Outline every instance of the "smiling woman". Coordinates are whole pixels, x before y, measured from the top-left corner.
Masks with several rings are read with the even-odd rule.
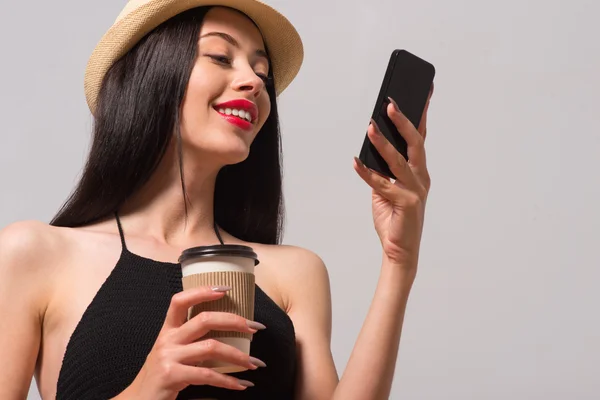
[[[321,259],[309,250],[281,244],[283,217],[280,137],[276,98],[292,81],[302,64],[303,47],[295,28],[278,12],[257,0],[218,0],[205,7],[207,0],[131,0],[96,48],[87,66],[85,85],[87,102],[94,117],[93,145],[78,185],[50,224],[33,221],[17,222],[0,231],[0,312],[8,328],[0,331],[0,359],[11,368],[0,373],[0,399],[24,398],[34,370],[43,399],[295,399],[299,400],[388,398],[405,307],[416,270],[425,199],[429,187],[422,136],[416,128],[391,104],[387,113],[405,137],[413,166],[403,161],[372,125],[369,136],[398,178],[395,185],[355,163],[355,170],[373,189],[374,222],[384,250],[380,282],[369,316],[342,379],[338,380],[331,353],[331,303],[327,271]],[[183,249],[212,244],[216,241],[253,248],[261,262],[256,268],[254,320],[230,313],[205,311],[186,321],[189,307],[223,298],[231,288],[217,286],[183,290],[181,265],[176,262]],[[206,336],[211,331],[229,331],[253,336],[250,355]],[[211,360],[234,364],[247,371],[227,375],[201,365]]]

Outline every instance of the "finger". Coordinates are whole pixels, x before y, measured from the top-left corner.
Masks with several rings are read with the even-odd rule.
[[[251,382],[238,379],[232,376],[217,372],[211,369],[192,366],[182,365],[179,364],[174,367],[174,374],[183,382],[188,386],[191,385],[207,385],[234,390],[244,390],[255,385]]]
[[[387,108],[388,115],[401,135],[406,140],[408,156],[411,164],[424,168],[426,163],[423,137],[421,135],[408,118],[401,112],[396,103],[392,98],[389,97],[390,103]]]
[[[427,135],[427,130],[428,110],[430,105],[430,101],[433,94],[433,82],[426,102],[426,103],[420,122],[418,130],[419,132],[423,138],[423,140],[425,140]]]
[[[392,98],[390,98],[391,103],[388,106],[387,112],[390,118],[406,142],[407,144],[407,151],[409,162],[412,167],[416,168],[415,172],[420,179],[423,179],[427,174],[427,160],[425,156],[425,149],[423,137],[421,135],[410,121],[397,107],[398,107]]]
[[[399,186],[393,183],[388,179],[377,174],[362,164],[362,162],[355,157],[354,160],[354,169],[367,184],[374,190],[386,199],[394,204],[399,205],[412,204],[420,199],[418,195],[414,192]]]
[[[230,313],[222,312],[204,311],[192,318],[180,327],[175,335],[175,340],[180,343],[190,343],[199,339],[205,335],[210,331],[231,331],[254,334],[259,329],[264,329],[264,325],[253,321],[249,321],[241,316]]]
[[[225,287],[197,287],[180,292],[172,296],[170,305],[165,318],[164,327],[176,328],[180,326],[186,322],[189,308],[197,304],[204,302],[217,300],[223,297],[226,292],[232,288]]]
[[[184,346],[180,346],[175,350],[173,355],[175,359],[184,364],[195,366],[200,364],[205,361],[214,360],[241,366],[250,370],[254,370],[260,367],[266,367],[266,364],[262,361],[249,355],[230,345],[225,344],[215,339],[205,339]]]
[[[372,120],[367,130],[368,135],[370,140],[379,153],[389,166],[390,170],[401,184],[408,188],[417,189],[419,184],[406,160],[384,136],[381,132],[376,123]]]
[[[409,146],[414,146],[418,145],[421,141],[421,137],[418,131],[414,126],[410,120],[402,113],[394,99],[387,97],[390,101],[387,107],[387,111],[388,115],[401,135],[403,136]]]

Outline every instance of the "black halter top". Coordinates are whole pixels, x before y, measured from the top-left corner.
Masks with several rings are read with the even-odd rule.
[[[107,400],[116,396],[128,387],[137,375],[152,347],[162,326],[172,295],[183,290],[180,264],[160,262],[137,255],[128,251],[119,217],[115,214],[122,244],[121,255],[114,269],[103,284],[82,316],[68,343],[58,378],[56,400]],[[253,382],[255,386],[242,391],[236,391],[208,386],[189,386],[178,394],[177,399],[202,399],[206,398],[224,400],[276,399],[280,400],[293,399],[296,368],[296,351],[294,325],[287,314],[256,285],[255,296],[255,320],[264,324],[268,328],[254,334],[251,346],[251,355],[264,361],[268,367],[230,375]]]

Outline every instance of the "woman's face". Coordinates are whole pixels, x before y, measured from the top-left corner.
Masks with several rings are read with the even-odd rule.
[[[270,68],[261,34],[255,25],[246,16],[231,9],[217,7],[211,9],[205,16],[200,32],[198,55],[193,68],[183,103],[181,132],[184,151],[192,156],[214,159],[218,163],[224,165],[239,163],[248,157],[251,143],[265,122],[270,112],[271,106],[265,83]]]

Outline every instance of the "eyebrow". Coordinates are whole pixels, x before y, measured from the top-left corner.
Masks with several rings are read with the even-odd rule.
[[[241,48],[240,44],[235,38],[228,34],[223,32],[210,32],[201,36],[201,38],[209,37],[213,36],[215,37],[219,37],[225,40],[235,47],[237,48]],[[261,49],[257,49],[255,52],[256,56],[264,58],[270,63],[269,57],[265,51]]]

